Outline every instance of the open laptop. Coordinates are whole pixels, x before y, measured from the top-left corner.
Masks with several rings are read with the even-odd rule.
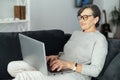
[[[23,59],[23,60],[29,64],[34,67],[41,72],[46,75],[48,75],[47,62],[46,61],[45,46],[43,42],[41,42],[29,37],[22,34],[19,34],[19,37],[21,48]]]

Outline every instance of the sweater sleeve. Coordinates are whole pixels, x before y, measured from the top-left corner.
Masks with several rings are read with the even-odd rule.
[[[91,64],[88,65],[82,64],[82,70],[81,74],[88,75],[88,76],[97,77],[101,71],[104,65],[104,64],[106,57],[108,49],[108,44],[105,38],[103,37],[102,37],[98,39],[97,40],[94,47],[92,56],[91,60]]]

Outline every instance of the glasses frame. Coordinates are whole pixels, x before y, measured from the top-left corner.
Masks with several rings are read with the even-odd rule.
[[[87,21],[89,17],[94,16],[92,15],[85,15],[81,16],[82,15],[78,16],[78,18],[79,22],[81,20]]]

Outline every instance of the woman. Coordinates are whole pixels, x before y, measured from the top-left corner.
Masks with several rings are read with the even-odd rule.
[[[100,12],[99,8],[95,5],[87,5],[83,7],[78,11],[78,17],[79,21],[82,31],[75,31],[72,35],[68,42],[65,44],[63,53],[65,53],[59,57],[58,56],[50,55],[52,56],[47,56],[47,61],[50,61],[50,66],[52,71],[57,70],[57,71],[61,71],[62,69],[63,73],[62,74],[58,74],[49,76],[43,74],[39,71],[37,71],[32,67],[28,64],[22,61],[14,61],[9,63],[8,66],[8,71],[15,79],[13,80],[91,80],[91,77],[97,77],[101,71],[104,65],[105,60],[107,53],[107,46],[108,48],[107,42],[105,38],[96,28],[97,27],[100,20]],[[66,69],[72,71],[68,73],[65,71]]]

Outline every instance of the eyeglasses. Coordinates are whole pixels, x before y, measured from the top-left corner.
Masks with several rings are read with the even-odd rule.
[[[82,20],[83,19],[85,21],[87,21],[89,17],[94,16],[92,15],[85,15],[81,16],[78,16],[78,20]]]

